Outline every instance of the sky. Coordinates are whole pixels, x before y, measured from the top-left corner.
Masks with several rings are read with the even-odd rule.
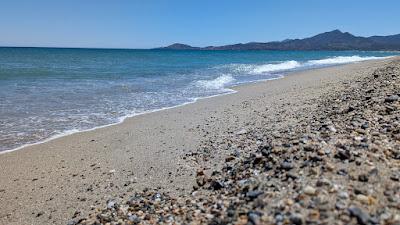
[[[308,37],[322,32],[338,29],[361,36],[400,34],[400,0],[289,0],[198,0],[46,0],[0,0],[0,46],[65,47],[114,48],[148,48],[164,46],[174,43],[182,43],[198,46],[220,45],[256,41],[261,42]]]

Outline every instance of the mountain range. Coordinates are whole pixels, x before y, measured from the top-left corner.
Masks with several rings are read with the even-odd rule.
[[[333,31],[322,33],[309,38],[299,39],[287,39],[283,41],[265,42],[256,42],[242,43],[220,46],[196,47],[180,43],[176,43],[166,47],[156,48],[159,49],[184,50],[356,50],[375,51],[379,50],[386,51],[400,51],[400,34],[395,35],[383,36],[360,37],[351,34],[347,32],[343,32],[339,30],[333,30]]]

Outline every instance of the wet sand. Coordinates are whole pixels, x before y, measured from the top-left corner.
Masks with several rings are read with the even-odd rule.
[[[291,115],[306,108],[309,112],[316,108],[315,101],[329,92],[339,92],[343,90],[343,82],[369,75],[377,68],[394,59],[386,59],[293,73],[282,79],[263,82],[235,87],[238,93],[200,100],[192,104],[128,118],[123,123],[91,131],[74,134],[0,155],[0,198],[1,202],[0,217],[0,224],[66,224],[73,216],[82,217],[94,212],[95,208],[110,199],[127,199],[129,193],[147,188],[158,188],[175,196],[189,194],[196,181],[196,169],[200,167],[213,169],[221,167],[228,152],[210,152],[210,159],[204,160],[191,156],[209,140],[215,141],[214,145],[224,145],[223,138],[255,126],[263,126],[272,132],[279,127],[287,126],[294,122],[284,115]]]

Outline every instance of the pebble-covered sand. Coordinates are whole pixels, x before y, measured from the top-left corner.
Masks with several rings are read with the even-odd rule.
[[[131,118],[117,125],[67,136],[12,152],[0,155],[0,224],[236,224],[400,224],[400,184],[399,180],[400,110],[399,91],[400,79],[400,58],[386,59],[293,73],[281,79],[235,87],[238,93],[201,100],[196,103]]]
[[[400,60],[386,64],[367,76],[342,82],[345,90],[341,92],[331,92],[319,99],[315,99],[316,108],[311,110],[305,109],[285,115],[284,119],[297,121],[288,125],[274,129],[257,125],[256,121],[248,121],[249,124],[223,138],[215,137],[203,142],[201,148],[187,155],[187,160],[206,161],[215,159],[213,155],[222,151],[227,152],[222,169],[212,170],[205,168],[197,168],[196,182],[190,195],[173,197],[151,187],[142,191],[130,193],[131,197],[127,201],[121,202],[111,199],[100,205],[98,211],[87,218],[77,218],[68,224],[150,224],[340,224],[400,224]]]

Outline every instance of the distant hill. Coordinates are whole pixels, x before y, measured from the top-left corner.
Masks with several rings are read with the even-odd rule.
[[[355,36],[347,32],[342,32],[339,30],[333,30],[333,31],[322,33],[309,38],[299,39],[287,39],[283,41],[267,42],[253,42],[242,44],[243,43],[221,46],[195,47],[188,45],[177,43],[166,47],[158,48],[159,49],[188,50],[363,50],[367,51],[376,50],[394,50],[392,51],[400,50],[400,34],[387,36],[381,36],[361,37]]]
[[[198,47],[193,47],[189,45],[177,43],[176,43],[174,44],[173,44],[169,46],[162,48],[163,49],[167,49],[182,50],[187,50],[202,49]]]

